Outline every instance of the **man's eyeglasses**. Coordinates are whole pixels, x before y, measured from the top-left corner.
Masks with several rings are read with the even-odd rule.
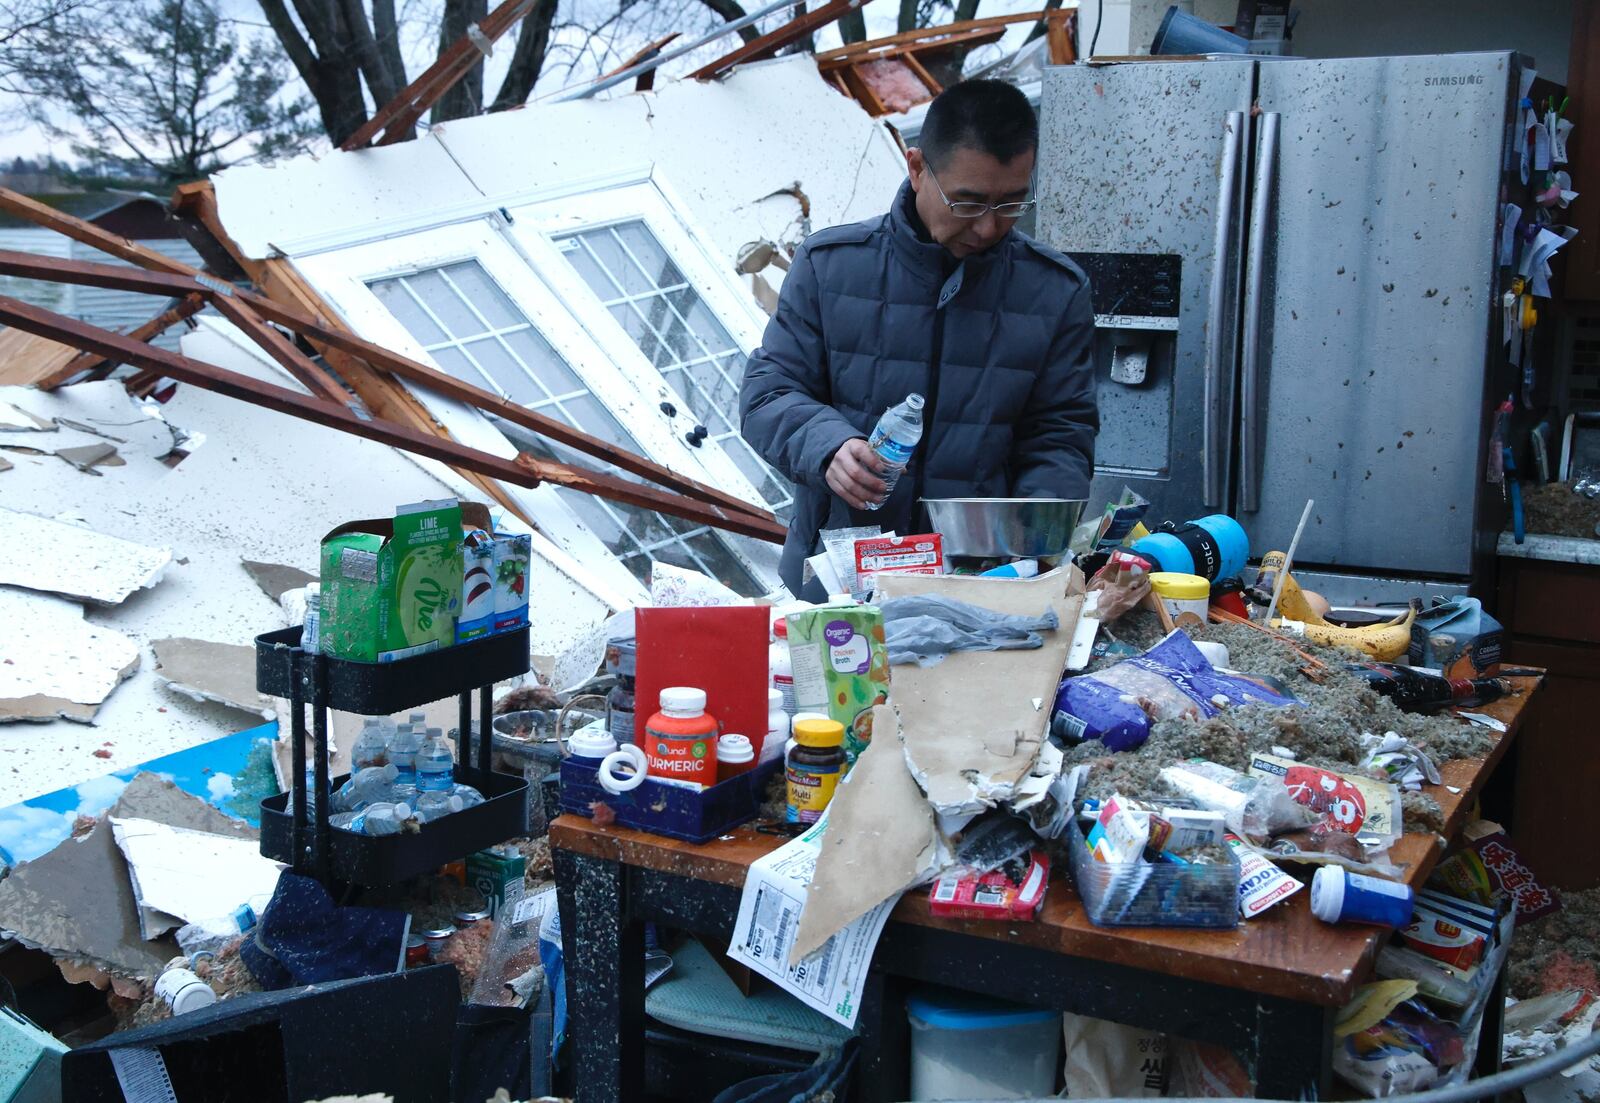
[[[973,201],[951,201],[945,193],[931,169],[925,170],[928,177],[933,181],[941,199],[946,204],[953,216],[964,219],[979,219],[992,211],[1001,218],[1012,219],[1020,218],[1036,206],[1036,200],[1003,203],[994,205]]]

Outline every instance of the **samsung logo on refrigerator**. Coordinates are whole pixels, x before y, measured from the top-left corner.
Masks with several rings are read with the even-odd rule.
[[[1424,81],[1425,86],[1432,87],[1470,85],[1476,85],[1485,83],[1485,77],[1480,74],[1428,77]]]

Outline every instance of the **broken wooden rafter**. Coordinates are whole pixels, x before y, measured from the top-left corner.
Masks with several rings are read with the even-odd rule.
[[[699,80],[712,79],[739,65],[772,57],[781,49],[863,6],[865,0],[830,0],[826,4],[797,18],[770,32],[744,44],[692,73],[691,78]]]
[[[0,188],[0,209],[39,226],[53,230],[150,271],[187,275],[196,271],[182,262],[150,249],[7,188]]]
[[[601,76],[598,80],[605,80],[659,56],[662,50],[681,35],[681,32],[673,32],[649,44],[634,54],[621,64]],[[651,68],[639,73],[635,80],[635,91],[648,91],[653,88],[657,69]]]
[[[1017,23],[1070,17],[1074,9],[1047,9],[1010,15],[994,16],[915,29],[876,39],[853,43],[818,53],[815,58],[821,66],[825,62],[846,59],[864,61],[909,50],[937,49],[952,44],[944,40],[999,28],[1003,29]]]
[[[468,32],[445,49],[428,69],[381,107],[340,146],[347,151],[364,148],[370,144],[389,145],[412,138],[416,121],[488,54],[490,47],[533,8],[536,0],[507,0],[481,20],[468,28]]]
[[[81,353],[57,371],[34,384],[41,390],[53,390],[82,374],[85,381],[95,381],[106,378],[116,366],[115,362],[90,353]],[[196,293],[184,297],[164,311],[129,332],[128,337],[141,341],[149,341],[180,322],[186,320],[204,308],[206,299]]]
[[[93,262],[69,260],[0,249],[0,274],[174,297],[199,294],[231,319],[255,316],[256,327],[240,326],[314,393],[343,404],[349,398],[324,371],[261,321],[279,324],[308,339],[340,349],[383,371],[419,384],[656,483],[714,506],[773,524],[771,513],[582,431],[340,329],[323,324],[275,301],[205,278],[149,271]],[[331,392],[300,377],[309,370],[326,379]]]
[[[59,342],[142,368],[172,379],[446,463],[478,471],[493,478],[530,488],[545,482],[571,487],[616,501],[777,544],[786,534],[781,524],[722,509],[681,494],[642,485],[614,476],[537,459],[525,454],[509,459],[391,422],[360,417],[344,405],[194,360],[8,297],[0,296],[0,322]]]

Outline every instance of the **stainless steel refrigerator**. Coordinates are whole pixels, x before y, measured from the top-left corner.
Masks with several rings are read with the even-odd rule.
[[[1500,489],[1486,483],[1484,459],[1494,402],[1510,389],[1498,320],[1497,221],[1522,58],[1509,52],[1327,60],[1251,58],[1065,66],[1047,70],[1042,97],[1037,237],[1079,258],[1094,282],[1102,430],[1097,445],[1096,502],[1131,486],[1153,502],[1152,516],[1179,521],[1213,512],[1231,512],[1249,531],[1253,556],[1288,545],[1307,499],[1316,504],[1297,553],[1297,574],[1340,603],[1380,603],[1417,593],[1464,593],[1501,523]]]

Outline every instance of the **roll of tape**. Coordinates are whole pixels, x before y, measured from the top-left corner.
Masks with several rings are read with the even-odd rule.
[[[647,775],[646,759],[643,750],[635,744],[629,743],[620,746],[618,750],[609,754],[602,760],[598,769],[598,780],[604,790],[619,795],[639,787]],[[630,775],[618,775],[612,772],[617,768],[624,765],[632,766],[634,772]]]

